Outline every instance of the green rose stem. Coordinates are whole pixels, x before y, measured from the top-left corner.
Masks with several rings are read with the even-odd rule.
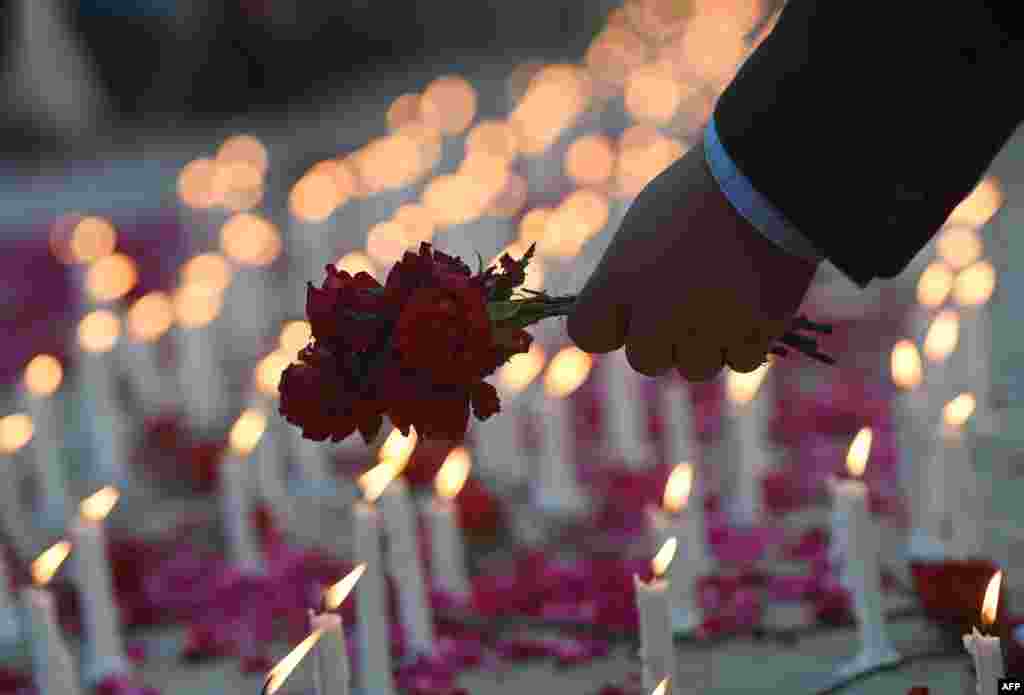
[[[573,295],[553,296],[541,292],[519,288],[519,292],[526,293],[530,296],[488,303],[488,314],[497,327],[522,329],[548,318],[569,316],[572,312],[577,298]],[[830,335],[833,329],[830,325],[813,322],[801,315],[794,318],[790,331],[785,332],[779,340],[785,347],[778,345],[772,347],[769,352],[781,356],[786,356],[790,348],[824,364],[835,365],[835,359],[818,351],[817,339],[794,332],[801,330]]]

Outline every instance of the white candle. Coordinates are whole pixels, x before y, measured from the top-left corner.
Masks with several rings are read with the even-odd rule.
[[[343,625],[340,615],[332,613],[317,614],[312,612],[311,617],[312,629],[322,632],[322,639],[317,643],[316,664],[316,691],[318,695],[348,695],[350,686],[350,671]],[[366,569],[366,564],[361,564],[324,593],[324,607],[330,611],[338,608],[350,592]]]
[[[231,350],[243,358],[253,358],[280,318],[281,302],[269,284],[270,277],[267,268],[280,256],[282,241],[277,226],[261,215],[253,212],[241,212],[231,216],[220,229],[221,249],[238,266],[232,283],[225,293],[227,327],[232,334]]]
[[[380,491],[376,489],[367,501],[359,500],[353,504],[354,544],[355,555],[358,561],[367,565],[366,573],[356,590],[361,687],[363,692],[384,695],[390,695],[395,692],[391,666],[390,624],[385,601],[386,597],[381,544],[381,520],[379,512],[373,503]]]
[[[74,563],[77,584],[82,603],[82,610],[85,633],[84,676],[87,683],[95,684],[111,674],[122,674],[128,672],[128,663],[124,654],[118,609],[114,601],[103,521],[118,499],[118,492],[113,487],[105,487],[80,504],[80,514],[71,522],[70,535],[75,548]]]
[[[381,504],[388,536],[388,565],[392,578],[397,583],[399,612],[409,646],[414,653],[427,654],[433,652],[434,640],[433,616],[427,593],[427,583],[420,554],[418,526],[414,509],[405,480],[399,477],[390,483],[383,494]]]
[[[63,370],[58,360],[51,355],[41,354],[33,358],[25,368],[21,393],[24,406],[31,418],[34,433],[28,449],[32,461],[41,498],[37,504],[41,513],[43,526],[49,529],[63,528],[67,523],[69,504],[60,444],[63,440],[60,414],[57,410],[61,404],[54,396],[63,381]]]
[[[654,465],[656,458],[652,441],[647,430],[646,401],[642,393],[644,376],[635,371],[629,364],[623,348],[605,356],[601,368],[605,394],[603,402],[606,443],[612,456],[620,458],[631,468],[645,468]]]
[[[766,364],[749,373],[743,373],[727,370],[727,397],[729,401],[729,414],[727,424],[730,434],[730,467],[733,471],[732,518],[739,525],[751,525],[760,522],[763,515],[762,477],[769,464],[768,455],[764,447],[765,418],[769,408],[765,405],[757,405],[757,395],[771,364]]]
[[[111,352],[120,338],[121,322],[115,314],[107,310],[96,310],[83,317],[78,326],[78,362],[76,369],[80,382],[83,410],[86,414],[93,443],[93,480],[97,482],[114,482],[125,484],[131,479],[127,465],[130,455],[129,439],[130,430],[116,390],[117,380],[113,365]]]
[[[308,652],[316,646],[324,634],[323,630],[314,629],[305,639],[275,665],[267,674],[261,695],[274,695],[281,687]]]
[[[174,296],[177,324],[173,332],[176,350],[176,359],[184,413],[190,426],[206,434],[222,425],[230,407],[228,386],[221,364],[215,327],[212,323],[220,313],[222,299],[220,293],[205,285],[193,284],[180,287]]]
[[[842,546],[844,550],[844,578],[853,593],[854,609],[858,624],[861,645],[860,652],[850,668],[857,671],[868,665],[889,662],[898,658],[890,644],[885,625],[881,594],[879,557],[881,544],[878,529],[870,515],[867,486],[860,480],[833,480],[829,483],[834,502],[834,511],[843,521],[836,529],[845,536]],[[847,466],[851,475],[859,476],[864,472],[871,446],[872,436],[870,428],[862,428],[852,442],[847,457]]]
[[[433,578],[434,585],[444,591],[458,596],[467,597],[471,591],[465,564],[465,549],[462,533],[458,523],[458,511],[454,500],[466,481],[471,465],[469,455],[465,448],[459,447],[451,451],[435,477],[435,495],[426,506],[425,511],[429,523]]]
[[[155,414],[172,410],[180,400],[177,384],[161,364],[159,358],[160,340],[173,325],[174,307],[170,296],[161,292],[151,292],[138,299],[130,308],[126,317],[127,340],[119,342],[118,355],[125,372],[132,384],[135,394],[146,413]]]
[[[30,557],[38,550],[36,525],[32,523],[19,493],[21,479],[16,462],[16,455],[34,438],[33,420],[27,414],[17,413],[0,418],[0,518],[7,536],[14,545],[20,557],[25,558]]]
[[[15,643],[20,639],[21,633],[20,622],[16,606],[10,593],[10,577],[8,571],[4,548],[0,545],[0,645],[7,645]]]
[[[932,262],[924,269],[919,277],[916,290],[916,301],[911,308],[909,329],[912,341],[923,341],[938,310],[947,300],[953,287],[954,277],[953,270],[943,260],[937,260]]]
[[[535,421],[539,430],[540,445],[533,478],[534,484],[532,491],[536,505],[547,513],[573,515],[586,508],[586,499],[578,484],[575,473],[575,440],[572,415],[567,398],[585,381],[592,364],[590,355],[574,347],[567,347],[558,352],[549,364],[544,376],[544,397],[538,405]]]
[[[683,557],[676,558],[669,566],[668,572],[672,626],[674,633],[689,633],[699,625],[701,617],[697,600],[697,580],[712,571],[712,564],[707,552],[703,520],[703,512],[693,494],[693,466],[688,463],[680,463],[674,469],[666,484],[662,507],[648,506],[646,510],[649,530],[655,543],[659,547],[671,537],[677,538]]]
[[[272,425],[268,429],[251,455],[257,475],[257,481],[261,496],[272,512],[274,518],[281,522],[286,529],[295,529],[295,511],[292,497],[289,493],[287,475],[286,461],[283,455],[280,437],[281,429],[285,427],[292,427],[282,419],[276,417]]]
[[[226,532],[229,557],[233,564],[245,573],[261,573],[264,569],[264,560],[250,520],[251,506],[249,480],[249,455],[258,444],[266,427],[266,419],[259,410],[250,409],[244,411],[233,426],[229,435],[230,445],[219,468],[221,513]]]
[[[998,695],[998,679],[1006,676],[1002,654],[1000,638],[983,634],[975,626],[971,634],[962,636],[964,647],[972,657],[976,673],[976,695]],[[1002,575],[1000,570],[992,578],[987,587],[983,601],[982,614],[982,622],[986,628],[991,626],[995,621]]]
[[[686,383],[680,378],[674,376],[665,380],[660,391],[662,399],[661,408],[664,426],[664,437],[666,448],[666,460],[673,464],[694,459],[699,451],[694,433],[695,423],[690,391]]]
[[[927,476],[932,492],[930,500],[930,514],[935,532],[947,545],[948,551],[961,557],[980,551],[978,546],[981,536],[978,516],[983,510],[975,505],[977,491],[972,479],[974,474],[971,453],[963,427],[974,411],[976,404],[973,394],[966,393],[958,396],[945,405],[932,464]]]
[[[669,539],[656,554],[652,564],[654,579],[648,583],[643,582],[638,575],[634,575],[637,607],[640,621],[641,653],[643,684],[645,690],[650,691],[666,678],[675,681],[676,669],[676,662],[671,623],[669,597],[669,580],[661,578],[671,562],[676,543],[675,539]]]
[[[957,311],[947,309],[938,313],[932,322],[926,335],[923,350],[929,365],[924,374],[930,411],[936,412],[953,394],[955,387],[953,368],[956,366],[950,358],[958,346],[960,333],[960,319]]]
[[[912,557],[920,556],[925,549],[922,545],[927,543],[927,512],[928,484],[922,472],[922,460],[928,454],[924,434],[929,417],[929,404],[924,390],[921,386],[923,371],[920,356],[914,343],[909,340],[899,340],[891,352],[890,367],[892,378],[899,391],[894,403],[900,459],[899,465],[901,483],[907,500],[911,526],[908,551]]]
[[[31,637],[31,649],[36,687],[42,695],[79,695],[82,691],[73,660],[63,639],[56,618],[56,608],[53,595],[44,587],[71,550],[71,544],[66,541],[60,541],[38,557],[31,567],[35,586],[21,588],[21,596]]]
[[[995,288],[996,274],[992,264],[983,260],[970,265],[959,273],[955,280],[953,292],[954,299],[961,308],[962,330],[962,343],[958,363],[962,385],[970,389],[976,396],[979,411],[975,414],[975,428],[988,434],[992,433],[996,424],[992,409],[991,338],[991,316],[988,302]]]

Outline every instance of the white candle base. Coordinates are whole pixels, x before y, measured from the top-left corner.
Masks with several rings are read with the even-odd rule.
[[[646,429],[646,404],[642,395],[643,377],[630,366],[624,348],[605,356],[601,366],[602,378],[606,391],[604,416],[607,445],[611,454],[623,460],[629,468],[642,469],[655,465],[657,459],[653,443]]]
[[[864,649],[853,659],[840,665],[836,670],[837,675],[844,678],[850,678],[868,671],[888,666],[894,666],[900,663],[903,658],[898,652],[888,645],[870,649]]]

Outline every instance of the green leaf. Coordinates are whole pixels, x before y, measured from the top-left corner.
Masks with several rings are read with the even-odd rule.
[[[484,264],[483,259],[481,255],[478,251],[474,251],[478,259],[478,274],[482,274],[484,268]]]
[[[487,309],[488,315],[492,322],[506,321],[514,317],[518,313],[520,306],[515,302],[507,302],[502,301],[498,302],[492,302],[487,304]]]

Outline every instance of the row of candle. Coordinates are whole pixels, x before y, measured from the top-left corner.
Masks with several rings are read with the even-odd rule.
[[[103,521],[117,502],[119,495],[116,489],[107,486],[81,502],[80,512],[68,531],[69,540],[61,540],[39,555],[30,566],[33,583],[20,591],[28,629],[26,634],[30,643],[37,687],[42,695],[77,695],[82,692],[78,673],[58,626],[54,598],[45,587],[74,549],[75,573],[80,595],[85,635],[83,646],[83,680],[91,687],[109,677],[127,674],[129,667],[124,654],[117,607],[114,601]],[[6,582],[0,588],[0,610],[6,611],[8,622],[16,621]]]

